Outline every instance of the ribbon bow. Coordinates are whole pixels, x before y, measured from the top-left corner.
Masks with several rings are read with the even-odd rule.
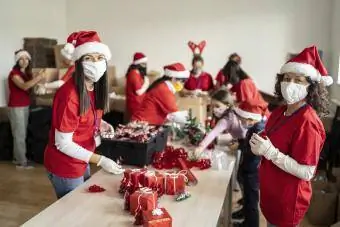
[[[152,215],[154,216],[158,216],[163,215],[163,211],[159,208],[155,208],[157,209],[152,210]]]
[[[206,45],[206,41],[204,41],[206,40],[202,41],[198,44],[193,43],[195,42],[189,41],[188,44],[189,48],[192,50],[193,54],[197,54],[201,55]]]

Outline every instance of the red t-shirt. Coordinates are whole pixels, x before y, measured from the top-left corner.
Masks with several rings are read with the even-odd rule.
[[[218,73],[216,77],[216,82],[218,87],[219,85],[219,87],[226,84],[228,80],[226,76],[223,74],[222,69],[218,72]]]
[[[30,105],[30,95],[29,90],[26,91],[18,87],[12,80],[14,76],[19,76],[26,82],[30,80],[27,75],[16,69],[12,69],[8,77],[9,95],[8,106],[11,107],[26,107]]]
[[[169,113],[177,112],[178,110],[174,93],[173,93],[165,82],[158,85],[146,93],[145,97],[142,104],[138,110],[134,114],[132,117],[132,120],[139,120],[146,121],[151,124],[157,125],[161,125],[165,123],[166,118]]]
[[[310,182],[302,180],[282,170],[266,159],[262,158],[259,172],[260,176],[260,200],[261,209],[265,217],[271,224],[282,227],[289,227],[298,225],[303,218],[309,206],[312,193]],[[284,116],[285,106],[280,107],[273,111],[267,122],[264,132],[279,151],[289,156],[295,160],[300,164],[306,165],[317,166],[321,150],[326,137],[324,128],[319,118],[311,106],[307,105],[293,115],[289,117]]]
[[[268,104],[263,98],[252,79],[248,78],[248,79],[241,80],[240,82],[234,85],[230,90],[236,94],[236,99],[237,103],[241,103],[246,101],[250,101],[250,100],[262,107],[263,110],[265,110],[265,116],[269,118],[270,113],[268,109]]]
[[[135,70],[130,70],[129,74],[127,75],[126,84],[126,107],[131,117],[140,106],[144,98],[145,94],[139,95],[137,95],[136,91],[140,89],[143,86],[144,80],[142,76],[139,72],[138,70],[134,69]]]
[[[64,75],[61,79],[62,80],[65,82],[69,80],[71,77],[72,79],[72,76],[75,70],[75,66],[73,65],[71,66],[70,66]]]
[[[73,137],[73,142],[90,151],[94,152],[96,147],[94,138],[95,134],[95,114],[97,118],[97,128],[100,123],[103,111],[99,110],[94,111],[94,92],[89,92],[91,100],[91,106],[87,112],[81,117],[79,113],[79,100],[76,88],[74,84],[74,80],[69,80],[59,89],[57,91],[54,97],[52,109],[52,123],[49,135],[49,142],[45,150],[44,165],[48,171],[60,177],[73,178],[77,178],[84,175],[87,165],[85,162],[71,157],[58,150],[55,145],[55,131],[56,129],[61,132],[68,133],[74,132]]]
[[[203,91],[210,91],[214,86],[212,77],[209,73],[203,72],[202,72],[199,77],[195,77],[195,76],[191,74],[189,78],[186,81],[184,85],[184,88],[188,90],[194,90],[199,89]]]

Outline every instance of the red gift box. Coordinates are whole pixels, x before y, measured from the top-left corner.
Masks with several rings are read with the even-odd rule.
[[[170,195],[174,195],[182,193],[185,191],[186,177],[184,171],[182,171],[178,173],[166,173],[165,176],[165,182],[164,186],[165,190],[165,194]]]
[[[164,192],[164,175],[158,172],[152,171],[147,171],[144,175],[144,182],[143,186],[146,187],[150,188],[154,190],[156,189],[159,194],[165,193]]]
[[[148,188],[140,188],[131,195],[130,196],[130,211],[132,215],[135,215],[137,210],[139,207],[140,205],[142,210],[152,210],[156,208],[157,206],[157,192],[152,191],[152,189]]]
[[[165,208],[160,208],[150,211],[143,211],[143,226],[146,227],[172,227],[172,219],[171,217]]]
[[[132,186],[133,190],[132,191],[138,190],[137,189],[142,187],[143,175],[147,170],[146,168],[142,169],[127,169],[124,174],[124,178],[126,177],[130,182]]]

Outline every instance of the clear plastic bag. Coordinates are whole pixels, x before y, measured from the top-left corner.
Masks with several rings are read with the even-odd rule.
[[[211,169],[216,170],[229,170],[229,163],[228,156],[227,153],[226,155],[227,147],[222,147],[224,148],[219,148],[209,151],[204,152],[203,158],[209,158],[211,161]]]

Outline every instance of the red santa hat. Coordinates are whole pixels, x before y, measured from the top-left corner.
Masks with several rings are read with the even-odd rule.
[[[140,64],[145,63],[147,62],[147,58],[144,54],[140,52],[136,52],[134,55],[133,62],[134,65],[136,65]]]
[[[188,78],[190,74],[188,70],[186,70],[183,64],[179,63],[175,63],[170,65],[164,66],[164,75],[169,77],[178,78]]]
[[[25,57],[27,57],[30,61],[31,59],[31,55],[25,50],[20,50],[16,52],[15,55],[15,62],[17,62],[20,58]]]
[[[280,71],[281,74],[288,73],[299,73],[311,78],[311,80],[316,81],[318,82],[323,81],[326,86],[332,85],[333,81],[332,77],[328,75],[328,73],[321,60],[317,50],[316,46],[310,46],[312,47],[305,48],[301,53],[294,57],[290,60],[284,65],[282,67]]]
[[[78,60],[84,55],[92,53],[99,53],[104,55],[107,61],[111,59],[111,53],[109,47],[101,42],[99,36],[96,31],[78,31],[80,32],[72,33],[69,37],[67,41],[68,41],[67,46],[66,48],[72,52],[72,48],[70,45],[74,46],[74,50],[72,54],[72,60],[76,61],[77,60]]]
[[[263,119],[264,113],[263,107],[260,105],[258,105],[254,102],[244,101],[246,102],[242,102],[239,106],[234,108],[235,113],[241,117],[247,119],[252,119],[257,121],[261,121]]]

